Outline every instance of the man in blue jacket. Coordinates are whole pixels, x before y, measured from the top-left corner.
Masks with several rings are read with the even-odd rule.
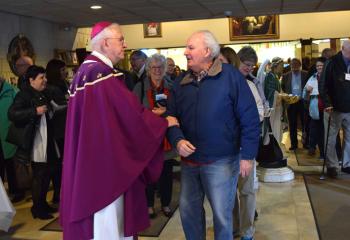
[[[232,230],[232,212],[236,190],[237,181],[239,173],[244,177],[248,176],[252,166],[252,161],[256,155],[258,147],[260,127],[258,113],[254,98],[245,79],[237,69],[228,64],[223,64],[217,58],[220,51],[220,47],[214,36],[208,31],[200,31],[195,33],[188,39],[185,52],[189,70],[181,80],[175,83],[170,95],[167,114],[178,118],[181,127],[173,127],[168,130],[168,138],[182,157],[180,209],[180,213],[183,227],[187,240],[205,240],[206,229],[205,224],[205,214],[203,206],[204,196],[208,198],[213,213],[215,240],[221,240],[233,239]]]

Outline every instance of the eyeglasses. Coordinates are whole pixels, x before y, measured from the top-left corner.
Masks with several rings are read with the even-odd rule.
[[[255,65],[251,63],[243,62],[241,62],[242,64],[248,68],[252,69],[255,68]]]
[[[116,39],[123,44],[125,43],[125,41],[124,37],[116,38],[118,37],[108,37],[110,38],[105,38],[106,40],[109,39]]]
[[[164,68],[160,66],[152,66],[151,69],[154,70],[161,70]]]

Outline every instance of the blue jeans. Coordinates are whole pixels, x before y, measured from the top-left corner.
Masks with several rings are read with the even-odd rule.
[[[234,204],[234,197],[236,193],[236,189],[239,172],[239,156],[222,159],[207,165],[197,166],[192,166],[185,163],[181,164],[181,184],[180,207],[180,214],[183,228],[187,240],[205,240],[206,230],[205,211],[203,205],[205,195],[208,198],[213,214],[215,240],[224,240],[233,239],[232,216],[232,212]]]

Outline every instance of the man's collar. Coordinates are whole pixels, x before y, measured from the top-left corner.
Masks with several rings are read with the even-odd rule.
[[[212,77],[217,75],[218,74],[222,71],[222,62],[217,58],[215,58],[213,63],[211,67],[209,69],[207,75]],[[188,73],[187,73],[180,83],[180,85],[183,85],[188,84],[195,80],[195,76],[193,72],[191,71]]]
[[[140,78],[145,70],[145,63],[136,74],[138,77],[139,78]]]
[[[113,69],[113,65],[110,59],[105,56],[102,54],[96,51],[94,51],[90,54],[98,58],[102,61],[107,65]]]
[[[208,72],[208,76],[215,76],[221,72],[222,70],[222,62],[217,58],[216,58],[213,63],[213,65],[209,68]]]
[[[345,64],[349,64],[350,63],[350,59],[345,58],[343,54],[342,55],[343,59],[345,63]]]

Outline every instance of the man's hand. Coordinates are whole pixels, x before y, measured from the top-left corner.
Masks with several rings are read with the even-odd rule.
[[[185,157],[186,157],[192,154],[195,150],[196,149],[189,141],[182,139],[177,144],[177,150],[180,156]]]
[[[240,160],[240,174],[242,177],[246,177],[249,176],[251,170],[253,165],[251,160]]]
[[[45,114],[47,111],[48,110],[46,105],[41,105],[43,106],[38,106],[36,109],[37,116],[38,114],[39,116]]]
[[[328,113],[334,112],[333,111],[333,107],[328,107],[323,110]]]
[[[178,122],[177,118],[171,116],[167,116],[166,119],[168,122],[168,127],[179,126],[179,122]]]
[[[160,116],[166,112],[166,107],[162,106],[159,104],[158,103],[156,108],[155,106],[152,110],[152,112],[159,116]]]
[[[307,91],[310,92],[313,90],[313,87],[309,85],[307,85],[306,88]]]

